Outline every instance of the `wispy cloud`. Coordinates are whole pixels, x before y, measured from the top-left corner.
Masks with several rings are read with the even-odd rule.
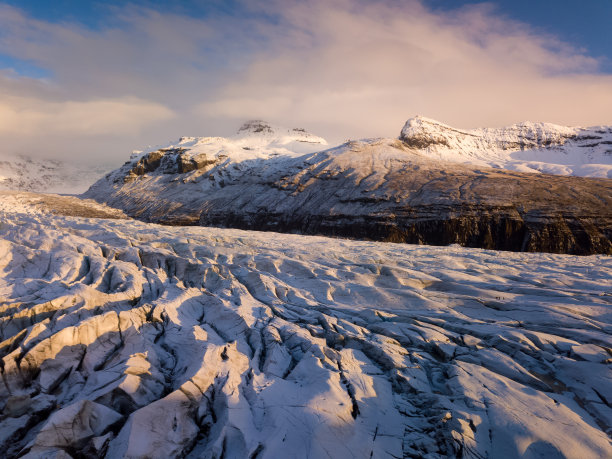
[[[430,11],[418,2],[368,2],[356,0],[314,1],[287,1],[247,2],[239,15],[217,13],[201,18],[131,6],[113,10],[113,20],[105,27],[94,29],[71,23],[51,23],[31,18],[16,8],[0,7],[0,53],[26,60],[48,71],[51,77],[37,80],[5,71],[0,76],[0,132],[4,153],[26,152],[44,143],[46,155],[83,155],[82,147],[87,144],[87,154],[123,159],[129,149],[186,135],[227,135],[245,118],[261,117],[282,124],[306,127],[335,141],[362,136],[396,136],[406,118],[419,113],[462,127],[501,125],[528,119],[583,125],[612,123],[612,76],[598,72],[598,61],[554,37],[539,35],[523,24],[498,17],[489,6],[473,7],[443,13]]]

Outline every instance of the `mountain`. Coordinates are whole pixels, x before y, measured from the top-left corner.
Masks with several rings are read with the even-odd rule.
[[[0,190],[13,190],[56,193],[75,194],[84,192],[94,181],[99,180],[112,166],[97,165],[93,166],[79,163],[47,159],[40,159],[23,156],[13,156],[11,157],[0,157]]]
[[[62,211],[73,212],[76,198],[0,192],[0,450],[5,458],[314,458],[360,459],[393,457],[416,458],[611,457],[612,395],[611,349],[612,257],[497,252],[457,247],[429,247],[213,228],[160,226],[127,219],[91,219],[81,215],[114,216],[100,205],[67,218]]]
[[[468,130],[461,130],[424,117],[418,116],[407,121],[400,134],[400,138],[406,145],[420,149],[432,158],[459,163],[493,167],[524,172],[538,172],[559,175],[572,175],[592,177],[612,178],[612,127],[606,126],[586,128],[558,126],[553,124],[526,122],[498,129],[491,128]]]
[[[234,138],[207,137],[183,139],[162,149],[138,155],[93,185],[84,196],[123,210],[129,215],[147,221],[171,224],[224,226],[246,229],[318,234],[410,243],[442,245],[457,243],[465,246],[518,251],[542,251],[579,254],[612,253],[612,181],[608,179],[525,173],[480,166],[458,159],[467,157],[461,149],[454,152],[455,161],[435,157],[437,151],[447,154],[452,145],[464,145],[467,141],[463,132],[451,134],[448,128],[436,127],[437,134],[422,134],[434,124],[419,118],[406,124],[399,139],[367,139],[320,151],[325,144],[322,139],[298,130],[275,130],[264,122],[251,123]],[[473,153],[481,159],[495,151],[510,152],[522,147],[556,152],[572,138],[568,132],[554,136],[548,131],[508,128],[496,136],[486,129]]]

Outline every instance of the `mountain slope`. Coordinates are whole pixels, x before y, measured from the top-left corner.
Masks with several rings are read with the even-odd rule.
[[[536,123],[526,122],[498,129],[491,128],[468,130],[460,130],[430,119],[419,116],[408,120],[402,130],[400,137],[407,145],[421,149],[431,158],[473,165],[494,167],[525,172],[539,172],[558,175],[573,175],[591,177],[612,178],[612,127],[606,126],[587,128],[568,127],[545,123]]]
[[[18,156],[16,157],[0,157],[0,190],[7,190],[41,192],[75,194],[82,193],[95,181],[100,179],[112,167],[100,165],[95,166],[71,162],[55,160],[47,160]]]
[[[461,164],[433,159],[422,147],[391,139],[355,141],[325,151],[302,155],[295,152],[280,153],[265,147],[236,147],[232,140],[207,137],[203,145],[194,150],[178,145],[139,156],[93,185],[85,196],[121,209],[130,215],[148,221],[176,224],[195,224],[332,235],[402,242],[443,245],[457,243],[467,246],[520,251],[543,251],[584,254],[612,252],[612,181],[604,179],[528,174]]]
[[[450,247],[423,247],[211,228],[158,226],[131,220],[98,220],[49,215],[22,205],[22,195],[12,194],[0,200],[0,447],[4,458],[73,457],[228,457],[261,459],[323,457],[368,459],[374,457],[611,457],[612,383],[610,370],[612,283],[612,258],[507,253]]]

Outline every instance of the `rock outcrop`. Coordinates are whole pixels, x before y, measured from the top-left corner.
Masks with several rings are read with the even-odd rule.
[[[218,162],[218,159],[209,159],[206,154],[202,153],[195,155],[188,155],[186,148],[175,148],[171,149],[160,149],[146,154],[139,158],[130,170],[124,180],[129,181],[136,179],[136,177],[155,172],[165,174],[182,174],[193,171],[203,169]]]

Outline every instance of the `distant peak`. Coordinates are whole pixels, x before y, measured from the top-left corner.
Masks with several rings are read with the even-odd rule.
[[[262,120],[251,120],[244,123],[239,129],[235,138],[240,139],[249,139],[250,142],[256,141],[277,142],[275,143],[285,144],[289,142],[297,142],[318,144],[327,145],[327,142],[323,138],[316,136],[302,128],[289,128],[271,124]]]
[[[519,150],[548,147],[556,145],[563,145],[567,140],[575,137],[581,129],[540,122],[524,122],[500,128],[458,129],[437,121],[421,116],[417,116],[407,120],[400,134],[400,138],[406,145],[420,149],[447,149],[472,155],[477,151],[488,151]]]
[[[575,132],[578,128],[559,125],[549,123],[525,121],[499,128],[460,129],[430,118],[421,115],[417,115],[410,118],[406,121],[402,130],[402,135],[426,132],[430,132],[433,129],[437,131],[450,131],[472,136],[484,133],[497,134],[501,133],[527,131],[534,131],[560,133],[566,134]]]
[[[239,129],[237,133],[240,134],[247,134],[251,133],[256,134],[274,134],[275,132],[274,128],[267,122],[262,120],[249,120],[242,125]]]
[[[420,129],[427,128],[431,129],[432,127],[446,129],[450,129],[457,130],[451,126],[441,122],[421,115],[416,116],[408,119],[405,124],[404,128],[413,128]]]
[[[431,118],[426,117],[422,115],[419,114],[411,118],[409,118],[408,122],[423,122],[435,124],[443,124],[438,121]]]

